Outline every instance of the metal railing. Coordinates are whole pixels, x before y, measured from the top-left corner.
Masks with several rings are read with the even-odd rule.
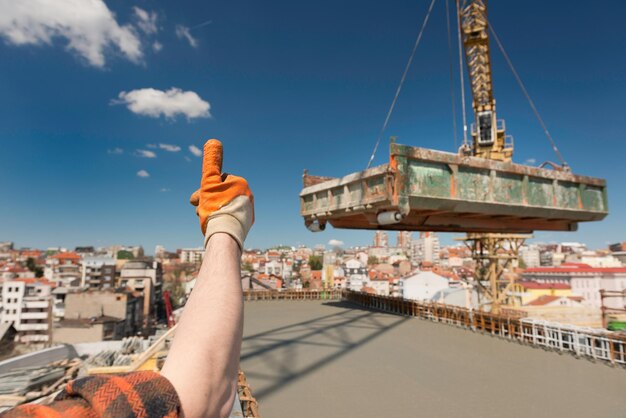
[[[285,291],[244,291],[243,293],[245,301],[274,300],[337,300],[342,298],[342,290],[287,290]]]
[[[408,300],[397,297],[378,296],[364,293],[344,291],[344,299],[367,308],[400,315],[411,316],[449,324],[482,332],[521,342],[562,352],[568,352],[574,355],[626,366],[626,334],[557,323],[511,315],[500,315],[441,304]]]

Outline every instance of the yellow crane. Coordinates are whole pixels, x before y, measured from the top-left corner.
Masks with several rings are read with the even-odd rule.
[[[513,144],[505,134],[505,125],[503,120],[498,120],[496,116],[496,104],[493,93],[493,89],[490,48],[489,43],[489,23],[487,17],[487,2],[483,0],[465,0],[461,6],[457,1],[460,28],[473,99],[473,106],[475,121],[472,125],[471,130],[472,141],[471,154],[477,157],[501,161],[510,161],[513,153]]]

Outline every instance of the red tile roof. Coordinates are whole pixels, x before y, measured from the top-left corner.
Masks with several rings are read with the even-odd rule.
[[[62,252],[51,256],[51,258],[64,259],[80,260],[81,256],[74,252]]]
[[[564,263],[557,267],[539,267],[529,268],[524,271],[524,273],[550,273],[552,274],[567,273],[626,273],[626,267],[591,267],[590,265],[582,263]]]
[[[535,299],[528,303],[526,304],[529,306],[542,306],[550,303],[561,298],[560,296],[544,295]]]
[[[543,295],[532,301],[527,304],[527,306],[543,306],[562,298],[561,296]],[[567,298],[574,301],[580,302],[584,299],[583,298],[579,296],[572,296]]]
[[[56,284],[44,278],[38,278],[31,277],[27,278],[17,278],[10,280],[13,281],[18,281],[23,282],[29,284],[34,284],[39,283],[39,284],[51,286],[52,288],[56,288]]]
[[[27,272],[28,270],[22,267],[18,267],[16,266],[14,267],[9,267],[6,271],[14,273],[20,273]]]

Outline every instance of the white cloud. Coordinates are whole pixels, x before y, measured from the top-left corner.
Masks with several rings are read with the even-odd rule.
[[[105,50],[114,46],[130,61],[138,63],[142,60],[141,42],[133,25],[119,25],[113,14],[102,0],[0,0],[0,35],[7,43],[18,46],[29,45],[52,45],[54,39],[63,38],[68,42],[66,48],[80,55],[91,65],[102,68],[106,63]]]
[[[149,12],[138,7],[134,7],[133,9],[138,20],[138,25],[141,30],[147,34],[156,34],[158,30],[156,22],[157,22],[157,12]]]
[[[193,47],[193,48],[197,48],[198,44],[198,41],[192,36],[190,32],[190,28],[182,25],[177,25],[175,29],[176,36],[180,39],[184,39],[188,41],[189,45]]]
[[[157,148],[157,144],[155,144],[149,143],[151,144],[146,144],[146,147],[151,149],[155,149]]]
[[[525,164],[532,165],[536,164],[537,160],[534,158],[527,158],[529,159],[525,160]]]
[[[184,158],[187,162],[191,162],[192,161],[191,158],[190,158],[187,156],[184,157]]]
[[[197,157],[201,157],[203,154],[202,150],[201,150],[197,147],[195,145],[191,145],[190,147],[189,145],[189,150],[193,155]]]
[[[157,53],[161,51],[163,47],[163,46],[160,42],[156,41],[152,44],[152,48],[155,53]]]
[[[162,188],[161,187],[160,192],[168,192],[172,190],[168,188],[167,188]]]
[[[328,245],[332,246],[333,247],[339,247],[344,245],[344,242],[339,240],[334,239],[330,239],[332,240],[329,240]]]
[[[151,88],[135,89],[128,92],[124,91],[120,92],[117,100],[113,100],[111,104],[125,104],[131,112],[138,114],[156,118],[162,116],[169,118],[173,118],[179,114],[184,115],[189,119],[198,118],[206,118],[210,117],[210,104],[202,99],[198,94],[192,91],[184,91],[178,88],[171,88],[167,91],[163,91]]]
[[[110,154],[123,154],[124,150],[121,148],[117,147],[112,149],[107,150],[107,153]]]
[[[146,178],[150,176],[150,174],[145,170],[139,170],[136,175],[141,178]]]
[[[176,145],[169,144],[165,144],[161,143],[160,145],[159,143],[159,148],[165,150],[169,152],[179,152],[181,149],[181,147]]]
[[[147,150],[143,150],[139,149],[136,151],[136,155],[140,157],[147,158],[156,158],[157,156],[155,152]]]

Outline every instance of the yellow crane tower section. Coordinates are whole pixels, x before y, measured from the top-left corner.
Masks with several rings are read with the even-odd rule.
[[[500,161],[511,161],[513,150],[512,140],[505,133],[505,125],[503,120],[497,120],[495,102],[493,91],[491,61],[488,30],[487,7],[487,0],[464,0],[459,7],[459,22],[472,92],[475,121],[471,126],[472,144],[471,154],[477,157]]]

